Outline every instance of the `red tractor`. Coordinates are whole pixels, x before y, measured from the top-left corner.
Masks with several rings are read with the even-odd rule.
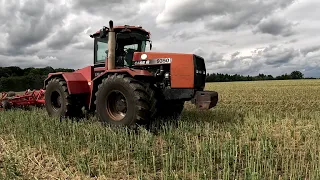
[[[214,91],[203,91],[205,86],[206,72],[205,62],[203,58],[193,54],[162,53],[156,52],[145,52],[147,44],[149,41],[151,51],[152,45],[150,38],[150,33],[139,26],[130,26],[126,25],[113,27],[113,21],[109,21],[109,27],[104,27],[99,31],[90,36],[94,41],[94,65],[83,68],[73,72],[50,73],[44,83],[45,87],[45,106],[47,111],[50,116],[59,117],[79,117],[83,115],[83,108],[90,113],[96,113],[100,121],[113,125],[129,126],[139,123],[149,122],[154,119],[159,118],[178,118],[184,107],[184,103],[191,100],[198,108],[205,109],[209,109],[217,105],[218,99],[218,93]]]

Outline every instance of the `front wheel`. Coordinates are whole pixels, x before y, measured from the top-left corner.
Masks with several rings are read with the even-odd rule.
[[[117,126],[133,126],[137,124],[148,122],[150,119],[155,107],[153,103],[155,103],[154,99],[151,94],[147,93],[148,87],[141,82],[130,77],[121,74],[119,75],[111,75],[107,78],[103,79],[102,83],[99,86],[98,90],[96,94],[96,111],[99,118],[102,122]]]

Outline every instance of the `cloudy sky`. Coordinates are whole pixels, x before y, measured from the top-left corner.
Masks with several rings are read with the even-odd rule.
[[[154,47],[152,51],[166,52],[194,53],[205,57],[208,72],[253,75],[261,73],[276,75],[283,73],[289,73],[294,70],[300,70],[307,76],[320,77],[320,15],[319,11],[320,7],[318,0],[170,0],[90,0],[0,0],[0,66],[40,67],[49,66],[56,68],[61,67],[77,69],[92,64],[93,60],[93,40],[88,36],[103,26],[107,26],[110,19],[114,20],[114,25],[140,25],[151,32]]]

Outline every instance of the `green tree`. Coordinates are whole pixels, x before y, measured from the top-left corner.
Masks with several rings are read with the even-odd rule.
[[[304,76],[303,73],[302,73],[299,71],[293,71],[293,73],[292,71],[290,75],[292,79],[303,79]]]

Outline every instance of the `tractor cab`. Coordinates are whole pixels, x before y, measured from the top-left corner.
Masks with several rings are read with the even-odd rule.
[[[115,26],[113,29],[115,33],[115,38],[116,43],[113,52],[115,52],[115,67],[131,67],[133,58],[134,52],[145,52],[148,41],[150,45],[150,51],[152,48],[152,44],[150,40],[150,33],[145,30],[140,26],[130,26],[126,25],[124,26]],[[107,27],[103,27],[101,30],[90,36],[90,37],[94,38],[94,67],[102,67],[106,66],[108,59],[108,52],[110,51],[108,43],[108,33],[109,29]]]

